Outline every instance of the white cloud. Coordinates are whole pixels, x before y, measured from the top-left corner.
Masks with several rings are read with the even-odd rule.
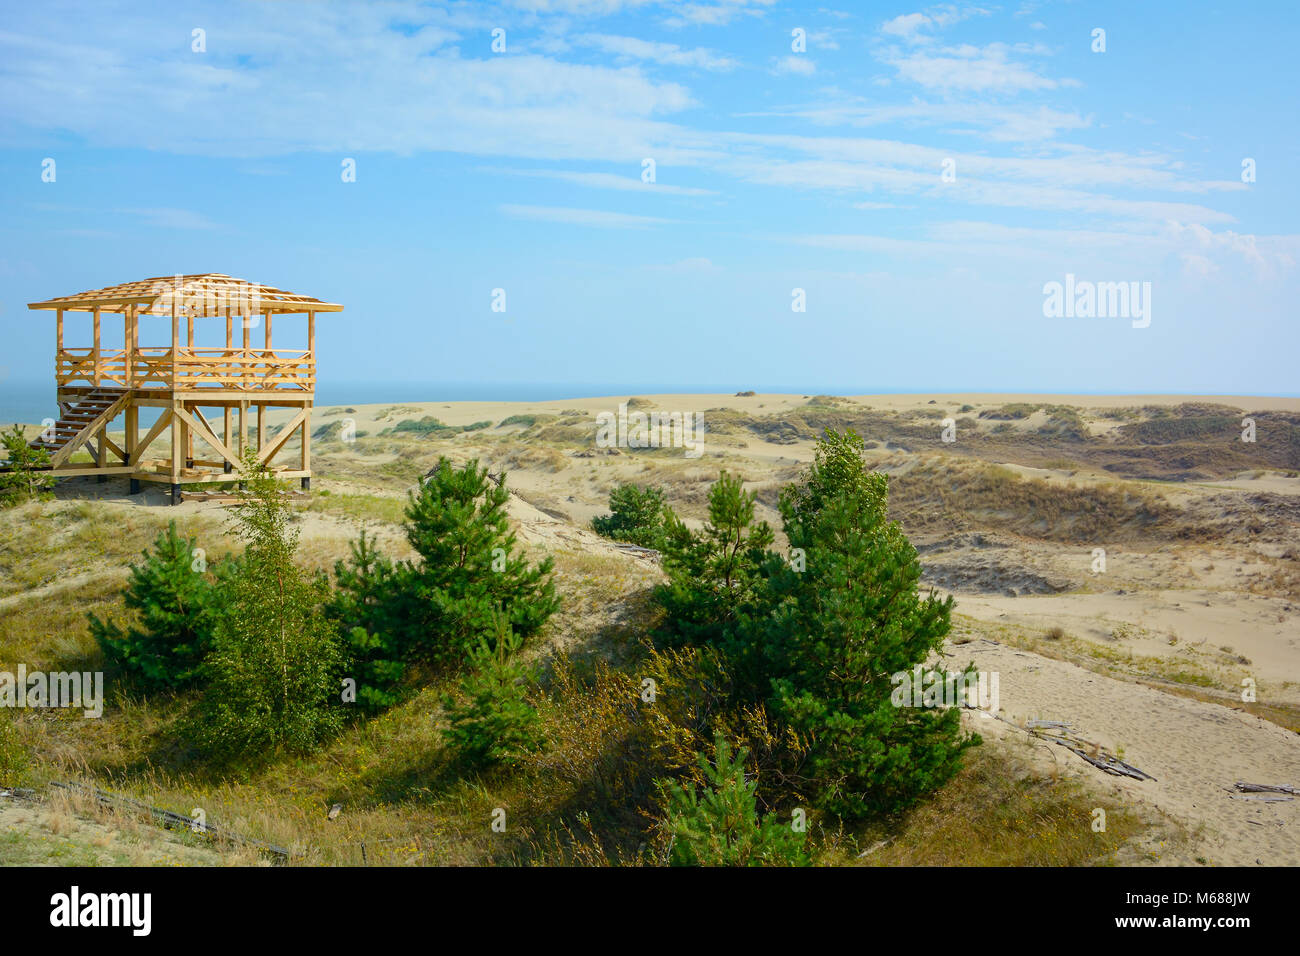
[[[516,218],[564,224],[617,229],[637,229],[676,222],[676,220],[588,209],[510,204],[502,204],[499,208],[501,212]]]
[[[774,61],[772,72],[780,75],[785,74],[812,75],[816,69],[815,63],[803,55],[789,55]]]
[[[882,33],[908,40],[913,41],[919,39],[920,31],[931,26],[930,18],[919,12],[898,16],[884,23],[880,28]]]
[[[688,67],[716,71],[727,71],[739,66],[738,61],[704,48],[684,49],[675,44],[647,41],[632,37],[603,34],[583,34],[573,41],[579,45],[593,47],[627,60],[646,60],[665,65]]]
[[[585,187],[647,193],[660,193],[679,196],[699,196],[716,195],[716,191],[657,182],[645,183],[637,176],[627,176],[608,173],[565,170],[525,169],[490,167],[479,167],[485,172],[564,181]]]
[[[900,77],[930,89],[945,91],[1011,93],[1027,91],[1055,89],[1059,86],[1075,86],[1078,81],[1068,80],[1057,81],[1043,75],[1030,66],[1009,60],[1007,44],[994,43],[983,47],[966,44],[941,50],[935,53],[916,51],[905,53],[895,50],[885,52],[881,59],[896,69]]]
[[[802,117],[818,125],[864,127],[897,123],[920,126],[946,126],[953,132],[979,133],[994,142],[1031,142],[1052,139],[1060,132],[1088,128],[1094,121],[1077,113],[1041,106],[1034,108],[1013,108],[983,103],[951,102],[926,103],[917,101],[898,105],[877,105],[855,97],[753,115],[778,115]]]
[[[916,12],[897,16],[883,23],[880,28],[880,33],[914,44],[931,42],[933,37],[929,35],[929,31],[942,29],[975,16],[988,16],[990,11],[984,8],[969,6],[958,7],[951,3],[930,8],[923,12]]]
[[[760,16],[765,13],[765,9],[773,5],[776,0],[717,0],[717,2],[692,2],[677,4],[672,7],[673,14],[664,21],[665,25],[672,28],[682,28],[692,26],[711,26],[726,25],[741,15]]]

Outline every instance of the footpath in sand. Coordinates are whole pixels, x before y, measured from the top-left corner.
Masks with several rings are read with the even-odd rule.
[[[950,649],[952,664],[973,659],[978,670],[999,673],[1001,717],[1018,725],[1034,719],[1065,721],[1079,734],[1114,753],[1122,749],[1123,760],[1157,779],[1142,781],[1111,775],[1092,767],[1062,746],[1045,745],[1036,749],[1043,761],[1078,765],[1089,782],[1120,799],[1154,807],[1187,827],[1192,841],[1192,859],[1169,859],[1169,863],[1194,863],[1197,856],[1214,865],[1300,866],[1300,798],[1276,802],[1235,798],[1227,792],[1238,781],[1260,784],[1300,786],[1300,736],[1261,718],[1225,706],[1172,695],[1148,687],[1103,676],[1074,665],[983,639]],[[1000,720],[975,719],[968,724],[987,738],[1025,734]]]

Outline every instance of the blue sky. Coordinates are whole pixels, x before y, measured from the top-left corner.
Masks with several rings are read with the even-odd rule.
[[[1014,391],[1296,394],[1300,142],[1295,103],[1300,14],[1291,3],[796,4],[767,0],[522,0],[512,3],[6,3],[0,13],[0,367],[11,380],[49,377],[53,355],[53,319],[26,311],[26,302],[159,274],[218,271],[345,304],[346,312],[321,321],[320,374],[332,382],[545,382],[851,391]],[[1151,282],[1151,325],[1137,329],[1125,318],[1045,318],[1043,286],[1069,274],[1094,282]],[[506,313],[491,311],[493,289],[506,289]],[[793,289],[805,290],[806,312],[791,311]],[[1243,159],[1255,160],[1256,182],[1242,182]],[[355,160],[356,182],[342,182],[343,160]],[[44,159],[55,159],[56,181],[42,182]],[[495,29],[505,30],[505,52],[491,50]],[[1095,28],[1105,29],[1105,52],[1093,52]],[[655,182],[642,182],[644,160],[654,160]],[[193,30],[203,29],[206,51],[193,51]]]

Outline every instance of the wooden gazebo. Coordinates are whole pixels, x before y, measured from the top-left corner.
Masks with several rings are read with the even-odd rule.
[[[30,309],[56,312],[55,376],[60,414],[57,423],[32,444],[50,451],[52,474],[57,477],[88,475],[129,477],[132,494],[139,491],[141,481],[170,483],[173,502],[179,501],[183,484],[219,480],[239,468],[241,455],[249,445],[250,411],[255,408],[257,457],[281,478],[301,478],[303,488],[310,488],[310,420],[315,388],[315,320],[317,313],[342,311],[343,306],[218,274],[198,274],[148,279],[28,304]],[[284,314],[306,315],[306,349],[273,348],[273,319]],[[76,313],[90,314],[93,346],[72,349],[64,345],[65,316]],[[170,345],[140,345],[140,319],[147,316],[170,317]],[[100,326],[107,315],[122,316],[122,348],[105,348]],[[224,325],[224,345],[197,346],[196,326]],[[275,408],[290,409],[292,418],[272,437],[267,434],[266,412]],[[296,432],[302,435],[299,460],[286,464],[275,460]],[[151,446],[169,429],[170,457],[147,457]],[[158,417],[141,437],[140,409],[158,410]],[[120,447],[109,435],[109,428],[122,415],[125,437]],[[218,409],[222,418],[215,428],[204,409]],[[74,454],[85,447],[93,461],[72,461]],[[262,342],[254,347],[251,336],[260,325]],[[196,438],[212,451],[196,450]]]

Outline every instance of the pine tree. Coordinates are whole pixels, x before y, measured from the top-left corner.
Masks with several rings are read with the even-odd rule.
[[[813,744],[802,774],[809,779],[818,805],[847,818],[900,810],[949,779],[959,766],[961,753],[979,739],[961,733],[959,710],[893,706],[891,676],[925,663],[940,647],[949,630],[952,601],[917,592],[921,569],[916,552],[895,522],[887,520],[887,477],[867,471],[862,458],[862,440],[851,431],[839,436],[828,432],[805,479],[782,496],[781,507],[789,543],[807,553],[806,570],[774,563],[769,580],[768,612],[746,619],[732,647],[762,660],[763,679],[754,693],[767,697],[774,716]]]
[[[396,593],[400,579],[391,561],[378,552],[363,530],[358,541],[350,545],[351,552],[349,561],[337,561],[334,569],[336,587],[326,605],[326,615],[339,627],[345,642],[349,661],[347,672],[357,683],[357,704],[364,710],[374,712],[399,703],[404,698],[400,686],[407,669],[393,636],[401,629],[401,622],[393,618]]]
[[[448,745],[462,762],[470,766],[514,765],[542,746],[538,714],[526,701],[527,669],[516,662],[513,657],[522,645],[521,639],[512,633],[503,614],[495,616],[491,641],[483,637],[471,656],[474,669],[460,681],[459,692],[466,702],[462,703],[451,696],[444,697],[450,723],[444,733]]]
[[[512,632],[524,641],[536,634],[560,605],[551,576],[554,561],[549,557],[532,566],[525,555],[516,552],[516,537],[509,527],[506,507],[509,497],[504,476],[499,484],[493,483],[475,459],[459,469],[443,457],[416,494],[411,494],[406,513],[406,535],[422,561],[401,565],[390,608],[392,618],[403,621],[402,631],[394,635],[407,659],[456,664],[464,661],[484,633],[492,633],[495,614],[504,613]]]
[[[610,494],[609,502],[610,514],[596,517],[592,522],[593,530],[605,537],[649,548],[661,548],[664,531],[666,507],[662,490],[652,486],[643,487],[635,484],[620,484]]]
[[[228,585],[229,595],[214,636],[214,646],[204,663],[204,700],[193,733],[201,746],[219,759],[285,749],[303,752],[337,730],[343,721],[340,699],[342,654],[336,629],[325,617],[321,606],[329,591],[323,578],[310,576],[293,563],[299,539],[284,486],[249,452],[241,476],[249,488],[244,500],[234,511],[234,533],[246,543],[242,558]]]
[[[657,590],[656,597],[667,613],[656,637],[660,643],[670,646],[710,644],[721,640],[761,590],[763,571],[774,535],[766,522],[755,523],[755,493],[744,491],[742,481],[724,471],[709,493],[709,521],[700,532],[692,531],[669,508],[662,547],[664,568],[670,582]]]
[[[713,761],[702,755],[698,760],[708,785],[700,791],[670,782],[660,783],[668,804],[662,829],[670,841],[669,861],[672,865],[739,866],[790,866],[807,865],[809,861],[804,845],[806,834],[771,814],[760,818],[755,794],[756,783],[746,779],[745,764],[748,753],[743,747],[733,755],[723,735],[715,737]]]
[[[232,569],[229,562],[220,562],[210,570],[195,559],[196,539],[180,537],[173,520],[143,554],[144,562],[131,565],[129,579],[123,597],[126,608],[134,613],[135,621],[124,630],[117,622],[88,613],[90,630],[108,660],[136,677],[146,688],[178,689],[194,685],[200,663],[211,647],[213,630],[220,611],[220,591],[216,583],[218,575],[227,576]]]
[[[0,506],[10,505],[47,496],[53,486],[53,478],[44,469],[50,465],[50,456],[48,450],[31,448],[19,424],[14,424],[9,432],[0,433],[0,446],[6,451],[5,470],[0,471]]]

